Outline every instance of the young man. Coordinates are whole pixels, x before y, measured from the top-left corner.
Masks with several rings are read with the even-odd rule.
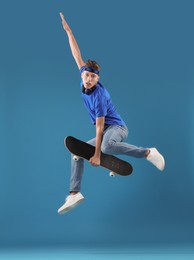
[[[118,113],[111,101],[109,93],[102,85],[99,81],[100,77],[99,76],[100,66],[94,61],[89,60],[85,62],[83,60],[78,45],[70,28],[64,18],[63,14],[60,13],[63,27],[67,34],[71,51],[79,69],[81,74],[81,88],[83,100],[91,118],[91,122],[95,125],[96,131],[96,137],[88,142],[95,147],[95,152],[89,161],[92,166],[100,166],[100,157],[101,151],[108,154],[123,154],[139,158],[145,158],[156,166],[161,171],[164,169],[165,163],[163,156],[158,152],[156,148],[144,148],[125,143],[123,141],[128,135],[128,130],[126,124]],[[70,194],[66,199],[65,203],[58,209],[58,213],[62,214],[67,212],[84,200],[83,196],[80,192],[84,166],[83,158],[76,161],[72,158],[72,167],[70,183]]]

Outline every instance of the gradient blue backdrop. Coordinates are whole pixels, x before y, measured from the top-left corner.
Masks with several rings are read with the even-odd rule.
[[[189,0],[181,1],[121,0],[112,2],[101,0],[94,2],[88,0],[82,1],[23,1],[2,1],[0,3],[0,161],[0,247],[14,246],[81,245],[87,244],[93,246],[100,244],[114,245],[181,244],[193,244],[194,240],[194,136],[194,57],[193,14],[194,2]],[[67,215],[59,216],[57,210],[64,200],[69,188],[70,155],[63,145],[63,138],[69,134],[85,140],[94,136],[95,130],[90,121],[81,99],[79,88],[80,76],[70,51],[66,34],[62,29],[59,11],[63,12],[73,31],[79,44],[84,59],[96,59],[101,65],[101,80],[111,93],[113,100],[128,126],[130,131],[128,143],[145,146],[156,146],[165,156],[167,166],[163,174],[145,160],[126,158],[134,165],[134,174],[126,178],[118,177],[111,179],[106,171],[100,168],[93,168],[86,164],[82,191],[86,199],[82,205]]]

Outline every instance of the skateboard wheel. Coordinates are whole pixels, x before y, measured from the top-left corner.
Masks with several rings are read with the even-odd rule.
[[[115,177],[116,173],[115,173],[111,171],[109,174],[110,177]]]
[[[74,161],[78,161],[79,159],[79,157],[75,155],[74,154],[73,159]]]

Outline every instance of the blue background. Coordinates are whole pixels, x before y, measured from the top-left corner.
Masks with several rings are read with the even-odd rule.
[[[30,246],[111,245],[119,246],[164,245],[193,245],[194,239],[194,139],[193,135],[194,129],[194,70],[193,1],[150,1],[131,1],[123,0],[110,2],[101,0],[96,2],[86,1],[5,1],[1,0],[0,5],[0,157],[0,247]],[[123,157],[133,164],[134,172],[130,177],[120,177],[110,178],[103,168],[93,168],[86,164],[82,192],[86,198],[85,202],[69,214],[59,216],[56,211],[63,203],[69,187],[70,163],[70,156],[63,144],[63,138],[68,135],[73,135],[86,141],[95,135],[95,129],[90,123],[88,114],[83,104],[79,90],[80,75],[71,54],[66,34],[63,29],[59,15],[59,11],[63,12],[79,44],[84,61],[89,58],[97,60],[101,66],[101,81],[111,93],[112,99],[127,124],[130,131],[128,142],[138,145],[148,147],[156,146],[166,158],[166,167],[163,174],[145,160]]]

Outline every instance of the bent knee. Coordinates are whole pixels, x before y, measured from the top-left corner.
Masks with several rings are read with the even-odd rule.
[[[107,142],[107,143],[102,145],[101,147],[101,151],[106,154],[112,154],[112,147],[114,146],[114,142],[112,141],[111,141]]]

